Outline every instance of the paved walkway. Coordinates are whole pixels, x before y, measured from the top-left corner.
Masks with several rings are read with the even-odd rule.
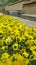
[[[21,14],[21,16],[31,17],[36,18],[36,15],[26,14]]]
[[[19,17],[16,17],[12,16],[15,18],[22,21],[23,23],[24,21],[27,25],[28,26],[36,26],[36,22],[24,19]]]

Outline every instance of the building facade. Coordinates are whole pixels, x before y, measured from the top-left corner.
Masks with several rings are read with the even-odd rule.
[[[23,12],[26,14],[35,14],[36,16],[36,1],[32,2],[34,1],[30,2],[25,3],[27,4],[23,4]]]

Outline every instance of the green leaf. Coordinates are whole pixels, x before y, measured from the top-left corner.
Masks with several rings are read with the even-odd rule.
[[[31,60],[33,61],[30,61],[28,65],[36,65],[36,60]]]

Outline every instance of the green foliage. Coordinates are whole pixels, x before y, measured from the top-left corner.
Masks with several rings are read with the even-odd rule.
[[[31,62],[27,65],[36,65],[36,60],[31,60],[33,61],[29,61]]]
[[[18,0],[0,0],[0,2],[7,3],[13,3],[17,1],[20,1]]]
[[[12,3],[17,1],[19,0],[8,0],[8,3]]]

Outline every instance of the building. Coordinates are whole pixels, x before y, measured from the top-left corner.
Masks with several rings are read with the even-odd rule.
[[[23,12],[26,14],[36,14],[36,1],[31,0],[33,1],[29,2],[28,2],[24,4],[23,5]]]
[[[13,3],[8,4],[5,8],[5,9],[10,10],[22,10],[23,6],[24,3],[28,1],[31,1],[29,0],[20,0],[16,2],[12,4]]]

